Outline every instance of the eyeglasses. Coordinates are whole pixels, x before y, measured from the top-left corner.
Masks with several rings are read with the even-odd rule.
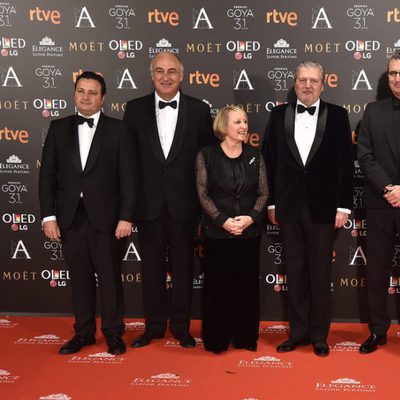
[[[300,78],[301,79],[297,79],[297,82],[302,85],[305,85],[309,82],[310,85],[315,86],[321,83],[321,80],[314,79],[310,79]]]
[[[400,75],[400,71],[389,71],[388,74],[389,78],[394,79],[395,79]]]

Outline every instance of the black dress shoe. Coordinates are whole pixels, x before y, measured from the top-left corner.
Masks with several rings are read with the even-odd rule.
[[[241,345],[236,343],[232,343],[233,347],[236,349],[243,349],[255,352],[257,351],[257,344],[249,345]]]
[[[378,346],[379,345],[383,345],[387,343],[387,338],[386,334],[382,335],[373,334],[368,337],[368,339],[360,346],[359,351],[362,354],[367,354],[372,352],[376,350]]]
[[[289,339],[277,346],[276,350],[278,353],[282,353],[289,352],[294,350],[299,346],[305,346],[311,343],[309,339],[303,339],[296,341],[291,340],[293,339]]]
[[[132,347],[136,348],[145,346],[150,344],[153,339],[156,339],[164,337],[164,334],[160,333],[155,333],[147,331],[144,332],[144,333],[137,338],[132,342],[131,347]]]
[[[328,356],[330,351],[329,346],[326,342],[315,342],[314,344],[313,342],[313,347],[314,353],[318,356],[323,357]]]
[[[107,344],[108,348],[108,353],[115,355],[125,354],[126,350],[126,346],[122,339],[120,335],[114,335],[112,336],[107,336],[106,339]]]
[[[72,339],[62,346],[59,350],[59,354],[65,355],[72,354],[79,352],[84,346],[92,345],[96,342],[95,338],[91,336],[85,337],[77,335],[75,335]]]
[[[195,340],[188,331],[183,331],[173,335],[177,340],[178,340],[181,347],[188,348],[193,348],[196,346],[196,342]]]

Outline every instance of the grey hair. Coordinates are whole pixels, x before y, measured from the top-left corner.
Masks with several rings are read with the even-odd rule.
[[[153,68],[154,63],[157,57],[162,54],[170,54],[174,57],[175,57],[178,62],[179,62],[180,74],[182,74],[183,76],[184,71],[184,67],[182,62],[180,58],[177,54],[168,51],[165,51],[158,53],[156,56],[151,59],[150,66],[149,65],[150,73],[151,77],[153,78],[154,71]]]
[[[395,50],[397,51],[394,51],[389,59],[387,66],[388,71],[389,70],[389,66],[390,62],[396,60],[400,60],[400,50]]]
[[[302,61],[297,67],[295,71],[295,80],[296,80],[298,75],[301,68],[315,68],[319,70],[322,83],[324,83],[325,73],[322,66],[318,63],[314,61],[310,60],[305,60],[307,61]]]

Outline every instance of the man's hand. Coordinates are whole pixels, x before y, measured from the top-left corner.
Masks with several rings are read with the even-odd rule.
[[[44,232],[45,236],[51,240],[60,241],[61,239],[61,235],[57,220],[52,220],[50,221],[44,222],[43,227]]]
[[[225,230],[234,235],[239,235],[243,232],[242,231],[237,221],[233,218],[228,218],[222,226]]]
[[[238,227],[240,230],[240,234],[249,226],[254,222],[251,216],[243,215],[241,216],[236,216],[234,219],[238,225]]]
[[[384,198],[389,202],[392,207],[396,207],[396,208],[400,207],[400,186],[398,185],[390,185],[385,187],[386,192],[388,193],[384,194]]]
[[[268,209],[268,217],[270,221],[273,225],[278,225],[278,222],[276,217],[275,208],[271,209]]]
[[[115,232],[115,236],[117,239],[121,239],[121,238],[130,236],[130,235],[132,231],[132,223],[127,221],[120,220],[117,225]]]
[[[338,229],[342,228],[346,223],[348,220],[348,218],[349,214],[339,211],[337,211],[335,221],[335,228]]]

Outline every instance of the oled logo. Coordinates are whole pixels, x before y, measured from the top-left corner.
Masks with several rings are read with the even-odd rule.
[[[260,49],[260,42],[256,41],[228,41],[226,45],[226,49],[231,52],[235,52],[235,59],[237,60],[248,59],[252,59],[252,53],[254,52],[258,52]]]
[[[0,48],[1,48],[0,52],[1,56],[5,57],[8,56],[17,56],[19,55],[19,51],[17,51],[26,47],[26,41],[22,38],[12,38],[2,37],[0,40]]]
[[[22,163],[22,161],[19,157],[15,155],[11,155],[10,157],[6,159],[6,163],[0,163],[0,174],[6,173],[9,174],[29,174],[29,164]]]
[[[128,68],[127,68],[123,70],[117,70],[117,89],[137,89],[137,87]]]
[[[344,224],[344,229],[349,230],[351,230],[351,233],[352,237],[363,237],[367,236],[367,223],[366,219],[348,219],[345,225]]]
[[[70,280],[70,275],[69,270],[61,270],[54,269],[50,270],[43,270],[41,273],[41,279],[49,281],[49,285],[54,288],[57,287],[63,287],[67,286],[67,281]]]
[[[115,21],[115,27],[120,30],[127,29],[131,29],[129,22],[130,17],[134,17],[136,16],[135,11],[134,9],[127,5],[115,5],[115,6],[109,9],[109,16],[111,16]]]
[[[290,27],[294,27],[298,25],[297,24],[298,17],[296,12],[288,12],[286,11],[282,12],[275,9],[271,10],[273,11],[267,11],[266,14],[266,23],[269,24],[271,23],[276,24],[286,24],[290,26]]]
[[[295,48],[291,48],[290,44],[284,39],[280,38],[275,44],[274,42],[273,48],[267,48],[266,54],[266,58],[269,59],[297,59],[297,49]]]
[[[273,82],[275,91],[286,91],[292,86],[294,78],[294,72],[285,67],[277,67],[267,72],[267,77]]]
[[[63,49],[61,46],[57,46],[55,42],[50,38],[50,37],[46,36],[41,40],[40,39],[39,45],[33,45],[32,48],[32,53],[34,57],[62,57],[63,55]]]
[[[250,18],[254,18],[254,13],[252,9],[251,9],[246,5],[238,6],[240,5],[236,5],[231,8],[227,10],[227,14],[228,18],[232,19],[234,23],[234,29],[237,30],[247,30],[248,28],[248,19]]]
[[[281,292],[281,291],[285,292],[288,290],[287,279],[287,275],[283,274],[270,274],[266,275],[265,280],[268,285],[273,285],[274,291],[277,292]]]
[[[352,90],[373,90],[366,73],[364,69],[362,69],[358,71],[352,70]]]
[[[389,284],[388,293],[391,294],[391,295],[400,293],[400,277],[391,275],[390,277]]]
[[[189,73],[189,84],[194,85],[208,85],[212,87],[213,88],[219,87],[220,85],[220,78],[218,74],[216,73],[204,73],[197,70],[195,72],[191,73]]]
[[[172,47],[172,43],[167,40],[168,39],[162,38],[156,43],[155,47],[149,47],[149,58],[151,58],[155,57],[158,53],[163,52],[169,52],[175,54],[179,54],[179,48],[176,48]]]
[[[179,15],[177,12],[173,11],[172,12],[168,11],[164,12],[165,11],[159,11],[158,9],[154,9],[154,10],[148,12],[148,23],[164,24],[168,24],[174,27],[178,26],[179,24]]]
[[[368,29],[367,20],[369,17],[373,17],[374,15],[374,9],[369,7],[368,5],[355,5],[352,7],[347,9],[346,14],[347,16],[353,20],[353,27],[355,30]]]
[[[214,29],[214,28],[212,24],[204,7],[197,9],[192,9],[192,16],[193,24],[192,29]]]
[[[109,42],[109,46],[110,50],[114,51],[118,51],[118,57],[121,59],[130,58],[134,58],[135,56],[135,51],[139,51],[143,49],[143,43],[139,40],[125,40],[119,39],[121,40],[110,40]]]
[[[11,230],[15,232],[18,231],[24,231],[28,230],[29,225],[34,223],[36,219],[34,215],[33,214],[15,213],[9,214],[11,213],[6,213],[2,215],[2,220],[5,224],[9,224],[11,226]]]
[[[345,43],[345,47],[347,51],[354,52],[354,57],[356,60],[365,59],[370,59],[372,56],[372,52],[380,49],[380,42],[376,40],[369,40],[363,41],[359,40],[353,41],[350,40]]]
[[[322,7],[317,9],[313,7],[311,11],[312,13],[311,17],[312,21],[312,25],[311,29],[333,29],[330,21],[324,8]]]
[[[9,4],[11,3],[7,2],[3,2],[1,3],[0,4],[0,26],[1,28],[6,27],[10,27],[12,26],[11,19],[13,15],[17,15],[17,13],[15,7]]]
[[[85,6],[78,8],[74,8],[75,16],[75,28],[96,28],[94,21],[88,11],[87,7]]]
[[[63,99],[40,99],[38,98],[33,101],[33,105],[35,109],[42,110],[42,116],[46,118],[50,117],[51,116],[56,116],[56,117],[60,116],[60,112],[61,110],[65,110],[67,106],[67,102]]]
[[[1,86],[4,87],[14,87],[12,88],[18,87],[22,87],[22,85],[13,67],[11,66],[8,67],[6,66],[2,67],[0,67],[0,76]]]
[[[40,78],[42,85],[43,89],[50,89],[57,88],[57,78],[61,78],[63,76],[61,70],[57,67],[54,65],[44,65],[37,67],[35,70],[35,75]]]
[[[30,21],[47,22],[51,23],[52,24],[57,25],[61,24],[61,15],[60,11],[56,10],[47,10],[41,9],[37,6],[36,8],[29,10],[29,17]]]

